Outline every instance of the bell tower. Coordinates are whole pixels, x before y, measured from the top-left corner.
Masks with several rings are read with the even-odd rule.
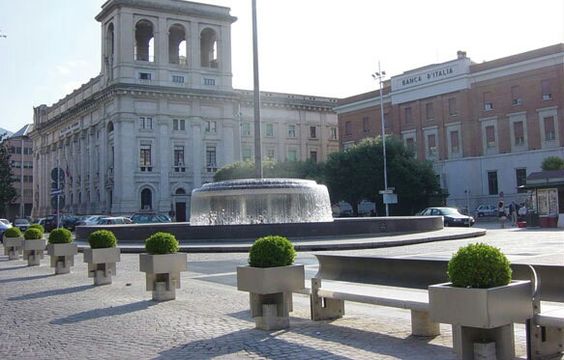
[[[231,45],[231,24],[237,19],[230,15],[230,8],[178,0],[108,0],[95,19],[101,23],[101,66],[104,84],[124,83],[183,88],[215,90],[232,90]]]

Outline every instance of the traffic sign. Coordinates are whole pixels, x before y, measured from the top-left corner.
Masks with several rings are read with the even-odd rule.
[[[53,209],[57,210],[57,198],[59,198],[59,209],[64,208],[65,204],[65,200],[64,196],[53,196],[51,199],[51,205]]]
[[[63,194],[63,190],[61,189],[57,190],[55,189],[51,191],[51,195],[54,196],[60,195]]]
[[[56,167],[57,168],[53,168],[51,172],[51,178],[53,182],[57,182],[58,179],[59,181],[60,182],[64,182],[65,175],[64,171],[60,168]]]

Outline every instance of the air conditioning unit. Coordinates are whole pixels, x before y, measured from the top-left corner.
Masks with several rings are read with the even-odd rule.
[[[491,103],[485,103],[484,105],[484,109],[485,111],[489,111],[493,110],[493,104]]]
[[[513,105],[522,105],[522,99],[520,98],[516,98],[518,99],[513,99],[512,104]]]
[[[546,101],[547,100],[551,100],[552,98],[552,94],[550,93],[546,93],[548,94],[543,94],[542,98]]]

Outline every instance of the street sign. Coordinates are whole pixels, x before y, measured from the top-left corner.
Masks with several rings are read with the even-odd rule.
[[[383,195],[383,200],[384,204],[397,204],[398,201],[397,194],[386,193],[384,194]]]
[[[58,190],[54,189],[51,192],[51,196],[55,196],[63,194],[63,190],[61,189]]]
[[[65,204],[65,200],[64,196],[53,196],[51,199],[51,205],[53,209],[57,210],[57,198],[59,198],[59,209],[64,208]]]
[[[386,190],[381,190],[380,189],[379,194],[383,195],[384,194],[393,194],[393,189],[390,188]]]
[[[65,175],[64,171],[60,168],[56,167],[57,168],[53,168],[51,172],[51,178],[53,182],[57,182],[57,178],[59,181],[60,182],[64,182]]]

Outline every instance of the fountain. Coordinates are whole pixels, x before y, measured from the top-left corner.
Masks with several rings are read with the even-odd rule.
[[[270,178],[272,179],[249,179],[225,181],[206,184],[192,192],[190,225],[217,225],[265,224],[286,223],[304,223],[333,222],[331,206],[327,189],[324,185],[320,185],[311,180]]]

